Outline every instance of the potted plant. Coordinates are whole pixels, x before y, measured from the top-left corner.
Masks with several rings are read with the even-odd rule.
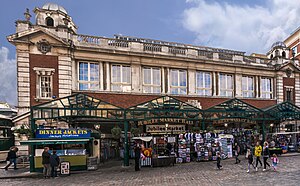
[[[118,126],[115,127],[111,129],[112,137],[115,139],[120,139],[122,131],[120,127]]]
[[[133,127],[131,129],[131,134],[134,136],[138,136],[141,132],[141,130],[139,128]]]
[[[30,128],[24,125],[23,125],[19,128],[14,130],[14,134],[15,132],[20,139],[21,137],[21,140],[28,140],[28,137],[32,137],[33,134]]]

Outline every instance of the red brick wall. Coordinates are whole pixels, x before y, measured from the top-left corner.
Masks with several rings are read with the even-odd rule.
[[[294,104],[295,100],[295,78],[288,78],[284,77],[283,80],[283,92],[284,100],[286,100],[286,88],[287,90],[286,86],[293,87],[293,92],[292,99],[293,99],[292,101]]]
[[[47,68],[51,68],[55,69],[55,72],[52,77],[53,78],[52,81],[53,81],[52,88],[53,95],[57,96],[58,98],[58,56],[41,55],[35,54],[31,54],[29,55],[30,71],[30,105],[33,106],[41,103],[46,101],[41,100],[37,102],[35,99],[36,97],[36,87],[37,77],[36,72],[32,69],[35,67]]]

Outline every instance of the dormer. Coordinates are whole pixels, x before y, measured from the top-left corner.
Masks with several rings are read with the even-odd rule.
[[[36,18],[36,25],[44,26],[45,27],[50,28],[48,29],[55,28],[57,32],[57,30],[64,31],[70,31],[76,34],[77,32],[77,27],[72,20],[72,19],[68,14],[66,10],[63,7],[53,3],[48,3],[40,8],[36,8],[35,7],[34,12],[36,15],[35,20]]]

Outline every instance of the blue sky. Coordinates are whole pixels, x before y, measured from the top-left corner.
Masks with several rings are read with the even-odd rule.
[[[267,52],[272,43],[278,40],[282,40],[288,36],[292,31],[300,25],[299,13],[300,11],[300,1],[272,0],[165,0],[88,0],[84,1],[64,0],[53,0],[49,2],[56,3],[64,7],[72,18],[79,28],[78,33],[83,34],[111,37],[115,34],[119,34],[177,42],[215,47],[219,47],[244,51],[248,54],[254,52],[263,53]],[[0,100],[16,104],[16,91],[15,47],[6,41],[6,36],[15,32],[15,20],[24,18],[23,14],[26,8],[29,8],[33,16],[31,20],[34,24],[34,13],[31,11],[36,7],[40,7],[50,1],[38,0],[2,0],[0,6],[0,77]],[[8,83],[7,79],[12,79]]]

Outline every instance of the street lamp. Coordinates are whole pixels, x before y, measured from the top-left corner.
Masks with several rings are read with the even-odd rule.
[[[99,164],[101,159],[101,157],[100,159],[101,155],[101,130],[100,132],[101,125],[100,124],[96,124],[95,126],[94,124],[95,129],[98,131],[99,135]]]

